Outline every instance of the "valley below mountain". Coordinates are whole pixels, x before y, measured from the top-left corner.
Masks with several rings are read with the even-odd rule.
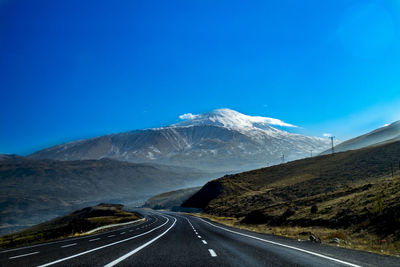
[[[102,202],[128,204],[132,206],[141,206],[147,198],[155,194],[176,189],[202,185],[212,178],[218,177],[222,174],[204,172],[199,170],[179,167],[150,164],[138,164],[107,159],[97,160],[79,160],[73,161],[39,160],[16,156],[3,155],[0,160],[0,233],[6,233],[28,227],[73,210]]]

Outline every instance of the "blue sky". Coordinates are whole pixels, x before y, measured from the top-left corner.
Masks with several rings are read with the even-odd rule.
[[[48,146],[63,142],[106,134],[166,125],[176,122],[180,114],[205,112],[220,108],[230,108],[246,114],[277,118],[302,127],[296,131],[304,134],[320,136],[324,133],[332,133],[342,140],[358,135],[400,118],[400,5],[398,1],[353,1],[349,0],[315,1],[133,1],[0,1],[0,153],[27,154]]]

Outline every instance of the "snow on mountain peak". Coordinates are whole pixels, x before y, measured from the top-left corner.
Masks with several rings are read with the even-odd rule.
[[[297,126],[284,122],[278,119],[271,118],[258,116],[252,116],[246,115],[230,109],[218,109],[211,112],[196,115],[191,113],[184,114],[178,117],[184,121],[173,125],[176,126],[182,126],[205,125],[209,125],[220,126],[228,128],[237,129],[244,129],[257,128],[265,130],[270,130],[274,128],[269,125],[273,125],[287,127],[297,127]]]

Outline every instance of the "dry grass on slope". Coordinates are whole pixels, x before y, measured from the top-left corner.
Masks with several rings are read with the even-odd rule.
[[[341,240],[339,245],[359,249],[394,255],[400,255],[400,142],[393,143],[364,149],[305,159],[258,170],[227,176],[209,183],[184,204],[188,206],[203,208],[205,215],[223,222],[237,225],[240,221],[242,227],[268,233],[272,233],[299,238],[307,238],[312,233],[320,237],[323,242],[330,242],[335,236]],[[204,201],[204,196],[210,197]]]
[[[254,210],[284,203],[289,204],[293,201],[303,200],[308,201],[310,205],[317,204],[320,199],[349,194],[355,190],[364,190],[363,186],[370,184],[377,183],[381,180],[391,176],[391,164],[393,163],[395,176],[399,174],[400,148],[400,141],[392,144],[371,148],[300,160],[267,168],[226,176],[212,182],[222,188],[221,193],[207,202],[202,208],[208,213],[220,216],[242,216]],[[196,194],[189,200],[192,207],[198,207],[195,202]],[[197,194],[204,194],[203,190],[208,190],[207,185]]]

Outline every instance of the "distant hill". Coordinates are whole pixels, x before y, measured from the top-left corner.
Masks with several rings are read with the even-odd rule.
[[[400,121],[397,121],[391,124],[377,129],[373,131],[368,133],[346,141],[341,143],[334,147],[335,152],[341,152],[349,150],[353,150],[379,144],[400,141]],[[320,154],[330,154],[332,150],[327,150]]]
[[[13,156],[3,158],[0,162],[0,232],[20,229],[75,209],[101,202],[136,203],[143,203],[145,199],[155,194],[185,187],[202,185],[211,178],[218,177],[218,174],[212,174],[193,169],[158,165],[129,163],[109,159],[95,160],[69,161],[41,160]]]
[[[273,127],[293,127],[289,124],[271,118],[245,115],[230,109],[219,109],[211,112],[197,115],[189,114],[180,117],[184,118],[182,122],[165,127],[134,131],[109,135],[62,144],[33,153],[30,157],[37,159],[79,160],[109,158],[117,160],[140,163],[158,163],[170,165],[199,168],[205,170],[223,172],[233,172],[247,170],[280,163],[283,153],[286,161],[309,156],[310,150],[317,152],[323,151],[329,147],[329,140],[292,133]]]
[[[0,161],[4,160],[17,159],[19,158],[20,159],[24,157],[18,155],[12,154],[0,154]]]
[[[145,202],[145,203],[143,207],[155,209],[171,209],[175,207],[179,207],[185,201],[198,191],[199,191],[201,187],[196,187],[192,188],[189,188],[177,190],[160,194],[153,196]]]

